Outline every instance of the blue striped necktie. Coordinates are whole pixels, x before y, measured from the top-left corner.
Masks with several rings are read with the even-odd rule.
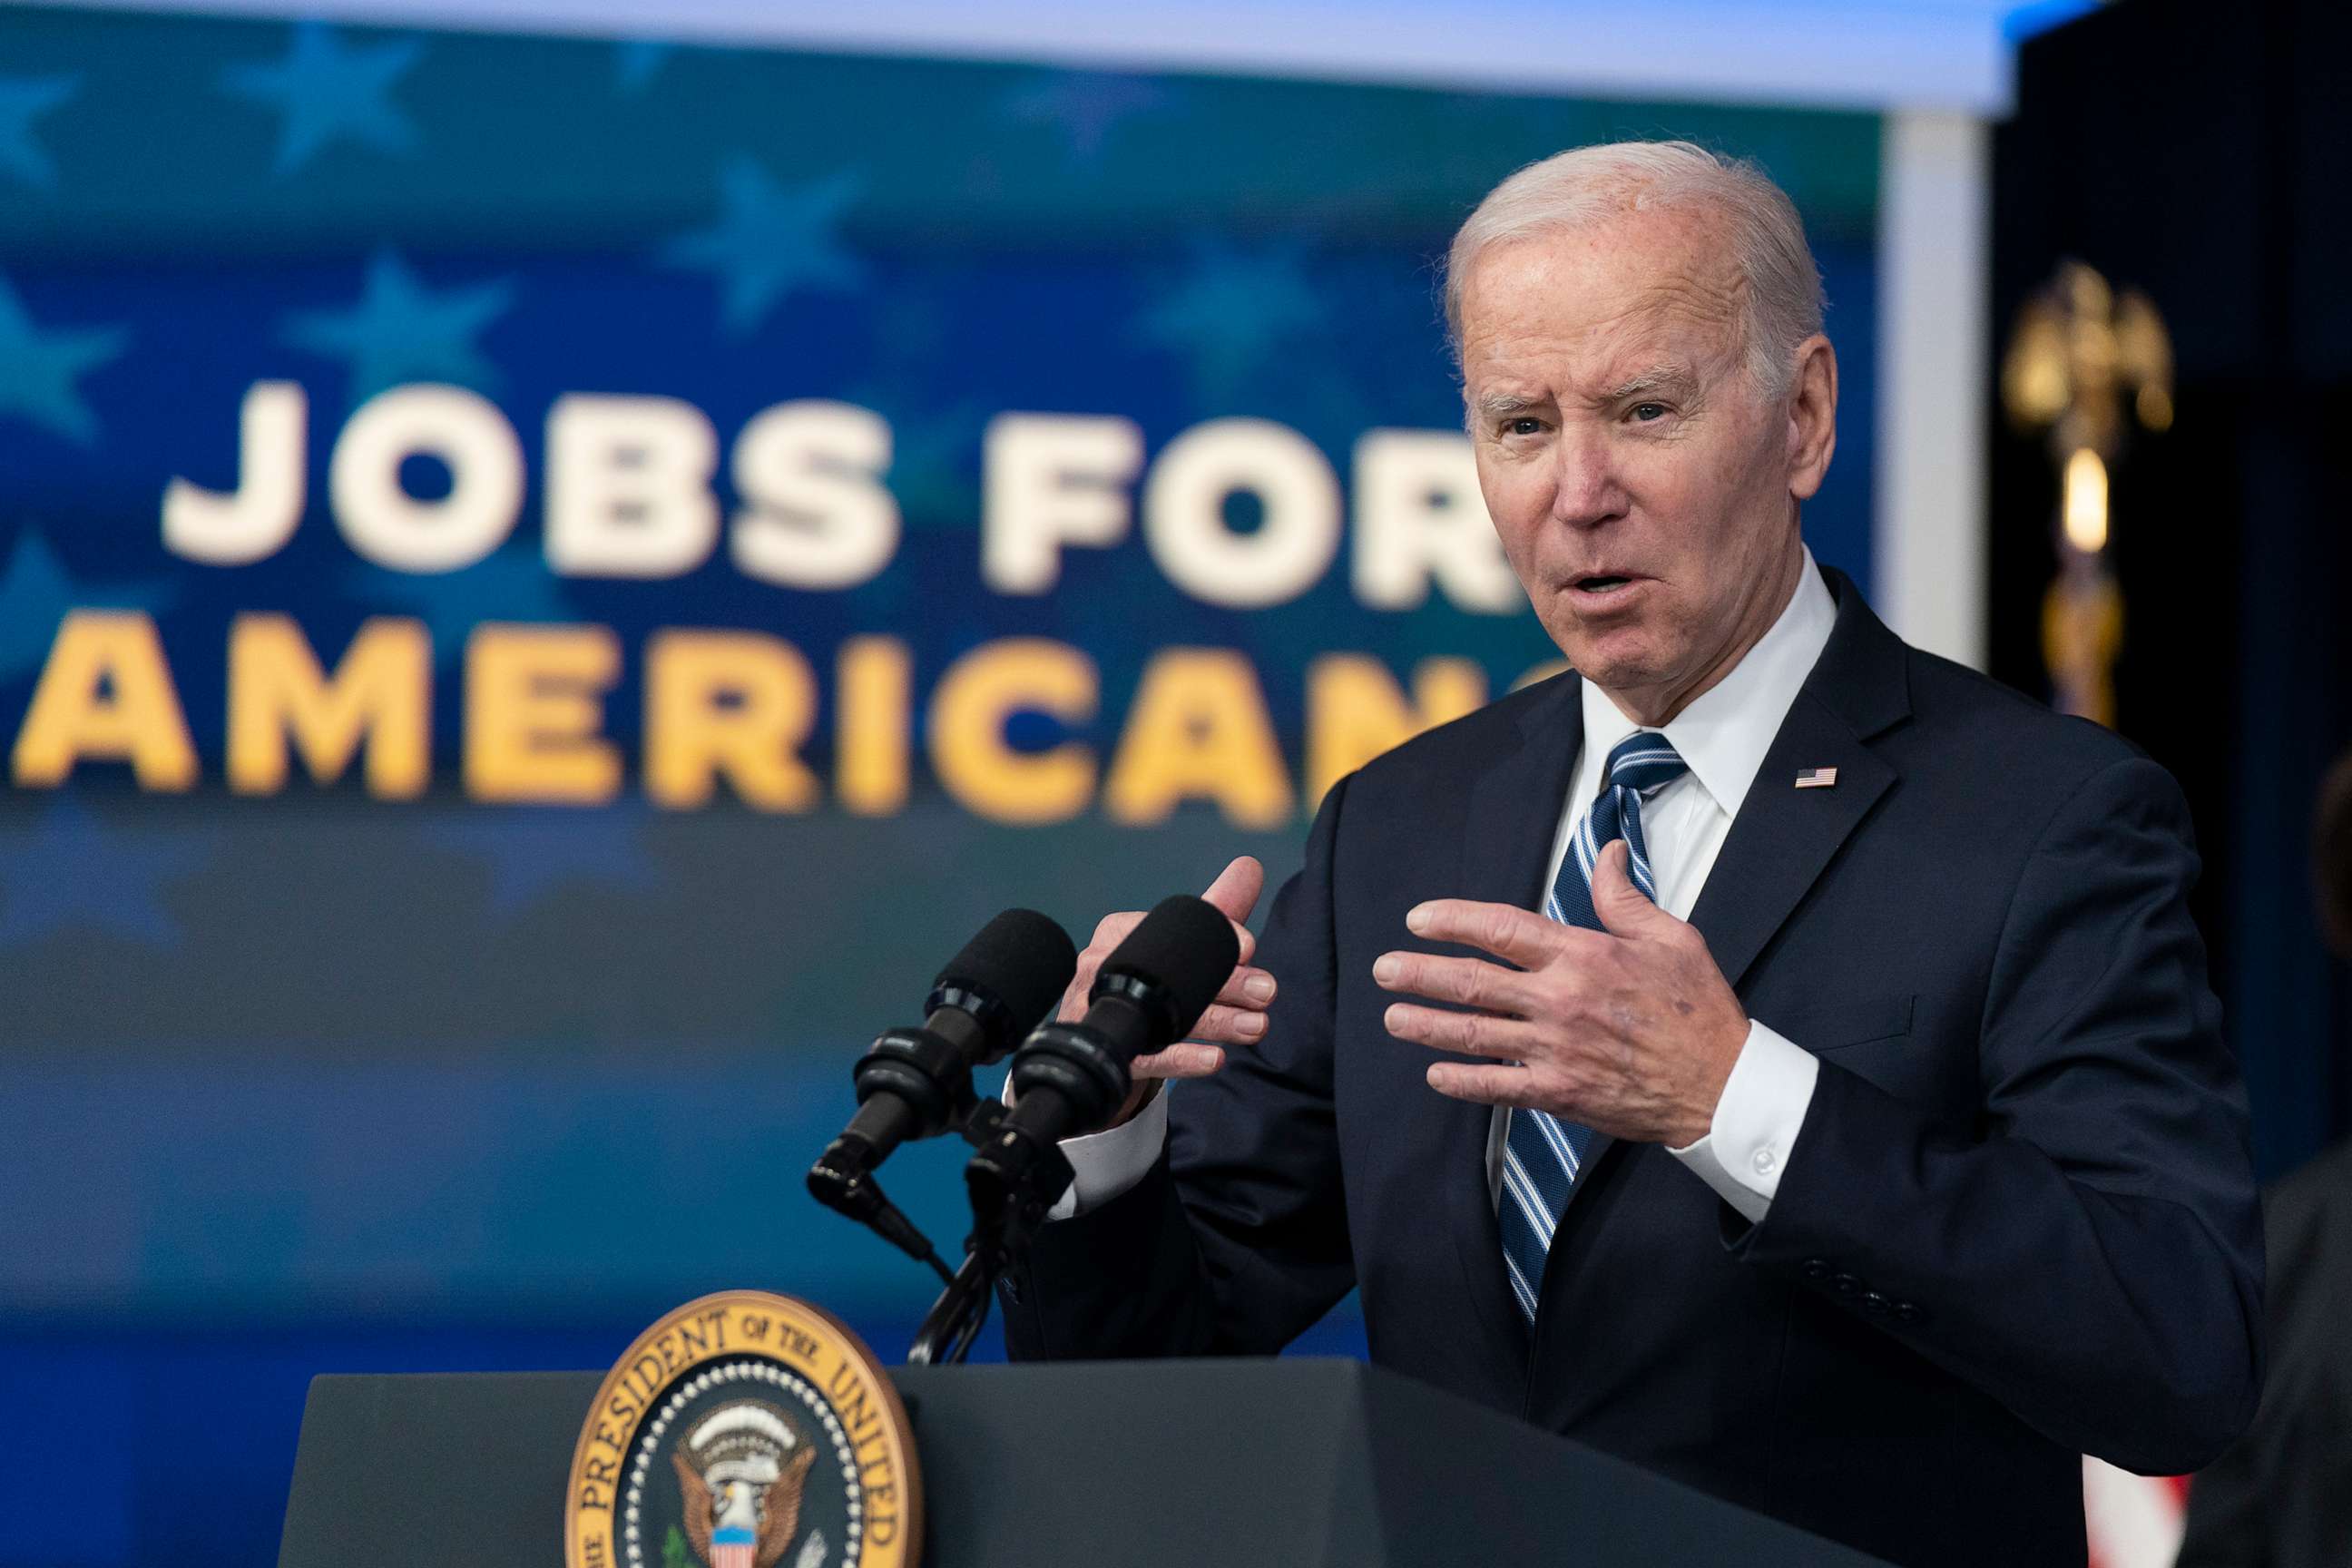
[[[1515,1109],[1508,1112],[1503,1187],[1498,1213],[1502,1246],[1513,1295],[1531,1325],[1536,1319],[1549,1245],[1593,1136],[1591,1129],[1535,1110]],[[1629,845],[1631,879],[1654,902],[1657,895],[1640,816],[1643,799],[1686,773],[1687,765],[1662,733],[1638,731],[1611,751],[1602,789],[1576,828],[1546,903],[1545,913],[1564,924],[1601,931],[1591,894],[1591,879],[1601,848],[1622,836]]]

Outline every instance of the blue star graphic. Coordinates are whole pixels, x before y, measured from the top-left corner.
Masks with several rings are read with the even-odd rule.
[[[625,803],[599,808],[531,807],[470,807],[462,817],[422,830],[426,841],[472,855],[487,865],[490,879],[489,900],[493,913],[509,919],[558,888],[583,885],[650,892],[659,879],[642,851],[641,830],[646,812],[642,805]]]
[[[835,230],[840,216],[856,196],[861,181],[848,173],[802,186],[782,186],[750,157],[739,153],[730,158],[719,174],[723,213],[715,226],[675,238],[660,252],[667,265],[713,271],[725,285],[724,325],[738,337],[758,326],[779,299],[798,288],[851,290],[861,282],[862,271],[856,258],[840,246]]]
[[[60,795],[37,822],[11,823],[0,830],[0,946],[13,945],[56,931],[95,929],[161,947],[173,946],[180,940],[180,925],[161,899],[164,884],[197,867],[211,854],[215,836],[208,831],[161,826],[108,827],[68,794]]]
[[[371,261],[361,300],[348,310],[303,312],[291,316],[282,334],[288,342],[322,355],[348,359],[352,368],[350,396],[352,406],[387,387],[407,382],[446,382],[486,388],[498,382],[497,370],[476,346],[478,335],[511,306],[515,284],[509,279],[436,292],[427,289],[397,255],[386,249]]]
[[[80,395],[77,383],[83,375],[123,354],[131,338],[129,328],[123,325],[45,331],[37,329],[6,278],[0,276],[0,416],[15,415],[82,445],[91,445],[98,434],[97,420]]]
[[[351,140],[389,154],[413,153],[418,141],[413,122],[390,98],[391,90],[416,62],[424,48],[420,41],[405,40],[370,46],[347,46],[325,25],[307,22],[295,27],[289,54],[280,62],[236,64],[225,68],[219,80],[225,91],[278,108],[285,115],[274,170],[282,176],[304,166],[320,150],[339,140]]]
[[[1160,85],[1132,75],[1103,72],[1054,72],[1034,84],[1016,89],[1004,100],[1003,111],[1015,120],[1049,125],[1060,133],[1068,162],[1090,164],[1099,159],[1114,129],[1130,118],[1166,108],[1171,95]]]
[[[624,96],[633,97],[641,95],[675,49],[675,46],[664,41],[646,39],[625,39],[615,45],[616,89]]]
[[[29,529],[20,534],[0,581],[0,682],[12,681],[44,664],[58,626],[69,610],[79,608],[164,609],[176,596],[176,591],[167,581],[142,582],[97,589],[75,583],[41,534]]]
[[[1212,403],[1226,401],[1247,387],[1256,368],[1277,348],[1324,324],[1325,306],[1307,283],[1302,249],[1293,246],[1246,256],[1214,242],[1196,243],[1190,276],[1167,292],[1138,321],[1139,335],[1190,361],[1199,394]]]
[[[32,138],[32,124],[37,119],[70,100],[79,89],[79,77],[0,79],[0,169],[44,190],[55,188],[56,170],[52,159]]]
[[[415,575],[363,564],[351,569],[346,581],[353,596],[373,606],[385,605],[407,609],[425,622],[435,645],[436,665],[448,666],[461,652],[475,626],[484,622],[562,623],[578,618],[560,591],[561,582],[535,547],[511,543],[472,566],[444,574]]]

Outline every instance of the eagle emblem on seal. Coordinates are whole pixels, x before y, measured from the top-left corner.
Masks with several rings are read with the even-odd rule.
[[[757,1400],[740,1400],[720,1406],[697,1423],[671,1456],[681,1486],[685,1532],[704,1568],[774,1568],[793,1545],[800,1518],[803,1490],[816,1455],[806,1436],[776,1407]],[[825,1544],[820,1532],[813,1532],[792,1568],[815,1568],[824,1562]]]

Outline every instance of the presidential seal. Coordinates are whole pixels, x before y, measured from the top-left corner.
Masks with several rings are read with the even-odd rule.
[[[895,1389],[869,1351],[839,1320],[805,1303],[765,1292],[734,1290],[683,1305],[644,1332],[603,1382],[574,1450],[566,1510],[566,1568],[917,1568],[921,1542],[919,1478],[908,1419]]]

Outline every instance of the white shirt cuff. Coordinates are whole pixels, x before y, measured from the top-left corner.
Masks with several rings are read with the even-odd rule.
[[[1165,1082],[1129,1121],[1114,1128],[1062,1141],[1058,1146],[1075,1173],[1072,1184],[1047,1211],[1046,1221],[1067,1219],[1104,1205],[1139,1184],[1154,1165],[1166,1141],[1171,1085]],[[1009,1107],[1015,1097],[1008,1079],[1001,1097]]]
[[[1762,1024],[1751,1020],[1749,1033],[1722,1090],[1707,1133],[1690,1145],[1667,1150],[1752,1224],[1763,1220],[1810,1105],[1819,1074],[1819,1059]]]

